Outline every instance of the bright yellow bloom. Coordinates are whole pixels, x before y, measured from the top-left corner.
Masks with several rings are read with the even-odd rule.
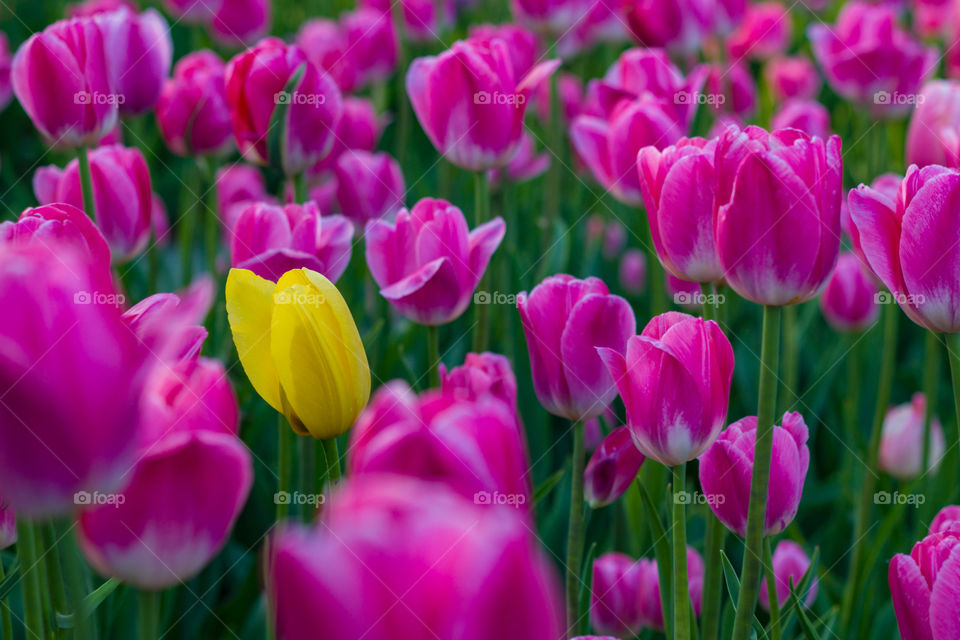
[[[244,269],[231,269],[226,282],[226,308],[233,337],[242,366],[255,390],[275,409],[287,416],[295,431],[321,440],[337,436],[348,430],[368,401],[371,385],[370,371],[365,351],[353,317],[341,294],[332,283],[319,273],[303,268],[286,272],[276,284]]]

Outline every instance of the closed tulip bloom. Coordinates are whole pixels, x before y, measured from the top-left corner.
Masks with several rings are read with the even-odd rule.
[[[84,0],[77,2],[73,2],[67,5],[66,10],[66,15],[68,18],[87,17],[115,11],[119,9],[127,9],[131,11],[136,11],[138,7],[130,0]]]
[[[924,438],[924,422],[926,406],[925,396],[921,393],[915,393],[910,402],[889,409],[884,419],[878,461],[879,468],[897,478],[907,480],[917,477],[923,472],[922,466]],[[945,449],[945,442],[943,430],[939,420],[934,415],[931,425],[931,438],[928,471],[935,469],[942,459]]]
[[[771,117],[771,128],[776,129],[784,129],[791,128],[799,130],[811,137],[826,139],[830,134],[830,114],[826,107],[817,101],[794,99],[784,103]]]
[[[267,192],[264,178],[260,170],[253,166],[241,164],[234,164],[218,170],[215,183],[217,194],[218,214],[224,225],[225,231],[232,229],[238,217],[249,205],[257,202],[272,203],[276,202],[275,198]]]
[[[522,77],[535,67],[541,56],[540,45],[536,34],[529,30],[519,25],[507,23],[500,25],[486,24],[472,25],[469,30],[470,40],[476,42],[485,42],[488,46],[496,39],[503,40],[507,45],[515,77]]]
[[[13,59],[11,75],[13,91],[34,125],[49,142],[58,146],[73,147],[94,145],[117,124],[118,103],[107,63],[103,31],[94,18],[77,18],[57,22],[30,37],[18,50]]]
[[[401,167],[395,159],[385,152],[373,153],[361,150],[347,150],[338,157],[335,167],[335,173],[337,181],[337,199],[342,213],[360,226],[368,221],[383,218],[391,219],[403,206],[406,188]]]
[[[341,93],[331,78],[308,61],[303,51],[295,45],[288,45],[276,38],[266,38],[228,62],[225,76],[227,103],[230,110],[235,138],[242,153],[251,161],[281,167],[286,175],[299,174],[326,155],[332,146],[334,132],[341,113]],[[268,151],[269,127],[275,110],[282,102],[287,109],[286,120],[282,123],[281,158],[270,158]],[[288,95],[285,88],[299,69],[303,70],[298,83]]]
[[[722,431],[714,444],[700,457],[699,474],[701,486],[714,513],[728,529],[745,538],[756,435],[757,417],[750,416],[740,419]],[[774,427],[771,464],[764,535],[769,536],[783,531],[792,521],[797,512],[809,463],[808,429],[801,415],[795,412],[788,412],[783,415],[782,424]]]
[[[238,48],[249,46],[267,34],[271,17],[271,4],[269,0],[224,0],[214,15],[210,25],[211,32],[215,40],[226,46]]]
[[[525,291],[517,296],[517,304],[526,337],[535,392],[542,406],[552,414],[578,421],[600,416],[617,394],[616,382],[604,365],[598,352],[600,346],[619,354],[626,350],[628,338],[637,330],[633,309],[625,299],[611,294],[603,281],[592,277],[582,281],[564,273],[544,279],[528,295]]]
[[[398,42],[391,14],[367,8],[360,8],[341,15],[340,22],[349,48],[348,53],[357,73],[357,86],[362,88],[388,79],[397,66],[399,54]]]
[[[0,34],[0,111],[4,110],[11,101],[13,97],[13,88],[11,82],[11,76],[12,58],[9,48],[9,42],[6,34]]]
[[[496,38],[489,41],[471,39],[457,42],[448,50],[436,56],[418,58],[411,64],[406,77],[406,88],[418,120],[431,142],[444,157],[456,166],[473,171],[481,171],[504,165],[510,160],[523,135],[523,121],[528,99],[537,85],[551,75],[560,63],[557,59],[541,63],[522,76],[514,71],[508,44],[502,39]]]
[[[720,282],[723,277],[714,238],[714,208],[715,190],[714,153],[717,142],[696,138],[685,138],[661,151],[652,146],[644,147],[638,155],[638,167],[651,234],[659,259],[670,272],[683,279],[698,282]]]
[[[750,4],[742,21],[728,38],[726,43],[731,57],[737,59],[765,60],[783,52],[789,48],[793,27],[789,9],[779,2],[763,2]]]
[[[952,532],[960,536],[960,505],[948,505],[940,510],[931,523],[929,532],[930,534]]]
[[[641,334],[630,338],[624,355],[611,349],[601,349],[600,353],[625,405],[628,425],[636,445],[643,454],[668,466],[675,466],[696,458],[711,445],[725,422],[734,362],[732,347],[716,323],[677,312],[668,312],[652,319]]]
[[[146,162],[139,149],[112,145],[91,150],[89,157],[96,209],[96,223],[109,245],[115,263],[126,262],[142,251],[149,239],[153,203],[150,176]],[[66,203],[82,209],[83,199],[78,160],[74,159],[63,169],[53,166],[39,168],[34,177],[33,186],[36,197],[41,204]]]
[[[913,29],[923,38],[945,35],[948,31],[952,20],[956,20],[952,0],[912,0],[909,7],[913,13]]]
[[[593,563],[590,615],[591,626],[599,632],[631,637],[641,633],[643,626],[643,618],[640,609],[640,588],[644,566],[648,561],[644,559],[637,561],[624,553],[606,553],[596,558]]]
[[[812,61],[808,58],[800,56],[794,57],[778,57],[771,60],[763,67],[767,83],[777,100],[786,100],[792,98],[797,98],[810,100],[816,98],[820,91],[822,82],[818,72]]]
[[[829,325],[838,331],[851,332],[863,331],[875,322],[879,313],[879,307],[876,300],[878,289],[871,275],[858,257],[849,251],[840,254],[836,268],[820,298],[820,308]]]
[[[778,543],[772,555],[773,572],[776,580],[777,601],[782,604],[789,601],[791,584],[797,588],[811,564],[808,556],[801,546],[790,540],[785,539]],[[818,581],[814,575],[803,602],[805,608],[811,606],[816,598],[818,587]],[[766,577],[764,576],[759,593],[759,602],[764,609],[769,610],[769,596]]]
[[[164,0],[164,6],[171,14],[190,24],[197,23],[208,23],[224,3],[225,4],[230,0]]]
[[[586,465],[584,476],[585,498],[592,508],[598,508],[612,503],[622,496],[636,477],[645,458],[635,445],[629,427],[620,427],[611,431],[601,442]]]
[[[484,351],[483,353],[468,353],[463,364],[448,370],[442,362],[439,366],[442,391],[458,398],[477,400],[491,394],[515,412],[517,405],[517,382],[509,361],[504,355]]]
[[[187,54],[175,64],[173,77],[165,83],[156,107],[156,116],[159,129],[167,146],[175,153],[182,156],[216,154],[226,152],[232,145],[232,124],[226,102],[225,83],[225,66],[217,54],[207,49]]]
[[[392,15],[393,6],[397,5],[402,11],[401,15],[403,20],[403,37],[414,42],[423,43],[436,42],[441,34],[454,24],[456,13],[455,0],[398,0],[394,3],[390,0],[359,0],[358,6],[371,8],[385,14]]]
[[[882,280],[906,314],[916,323],[933,331],[953,333],[960,331],[960,255],[953,246],[960,208],[954,204],[960,196],[960,172],[936,165],[923,168],[910,167],[894,200],[880,190],[862,185],[850,193],[849,202],[852,221],[858,231],[862,249],[874,273]]]
[[[916,101],[916,95],[923,83],[935,70],[938,59],[937,48],[924,46],[899,26],[895,12],[892,7],[859,2],[851,2],[844,5],[834,25],[814,24],[807,30],[813,52],[832,88],[846,99],[868,106],[875,115],[894,117],[906,114]]]
[[[345,96],[343,100],[343,108],[341,117],[336,128],[334,144],[329,154],[310,169],[309,175],[325,174],[334,170],[341,155],[348,150],[356,150],[372,152],[376,149],[384,126],[389,122],[389,118],[378,116],[373,103],[368,99]]]
[[[914,545],[910,555],[898,554],[891,560],[888,577],[893,604],[901,637],[905,640],[949,640],[960,636],[960,535],[948,533],[933,533]]]
[[[340,215],[321,216],[318,208],[312,201],[302,205],[291,204],[280,207],[264,203],[251,204],[238,217],[232,229],[231,259],[233,268],[248,269],[266,280],[277,281],[285,272],[299,268],[306,268],[320,273],[332,282],[336,282],[346,269],[352,250],[354,227],[347,219]]]
[[[699,50],[703,41],[711,32],[715,23],[716,2],[712,0],[679,0],[667,3],[659,3],[648,0],[625,0],[622,4],[622,9],[633,36],[642,46],[664,48],[677,55],[689,54]]]
[[[304,52],[308,60],[319,69],[327,73],[343,92],[353,91],[358,85],[360,72],[350,54],[350,45],[345,31],[341,25],[334,20],[321,18],[308,20],[302,24],[296,38],[296,43]]]
[[[660,590],[658,568],[656,560],[640,559],[640,578],[639,595],[642,625],[661,632],[664,628],[664,619],[660,594]],[[702,558],[696,550],[687,546],[687,563],[689,588],[688,592],[693,606],[695,616],[699,616],[702,605],[704,565]]]
[[[393,223],[382,220],[371,221],[366,228],[366,259],[373,278],[380,288],[380,292],[401,314],[419,324],[438,325],[453,321],[466,310],[491,258],[505,235],[505,223],[498,217],[470,231],[462,212],[447,201],[425,197],[409,211],[401,209]]]
[[[342,434],[352,425],[369,398],[371,379],[366,354],[353,318],[341,294],[332,283],[319,273],[304,268],[288,271],[276,284],[244,269],[231,269],[226,283],[226,305],[228,318],[240,361],[254,389],[273,408],[287,417],[292,427],[299,434],[325,440]]]
[[[922,100],[918,98],[916,107],[911,117],[906,140],[906,164],[923,167],[930,165],[942,165],[956,168],[960,166],[960,82],[953,80],[934,80],[924,85],[920,92]]]
[[[767,132],[755,126],[741,131],[731,126],[722,136],[717,145],[715,168],[718,178],[716,232],[717,251],[726,281],[740,295],[758,304],[778,306],[799,303],[815,297],[825,284],[836,263],[840,242],[840,215],[842,164],[839,136],[832,136],[825,141],[794,130]]]
[[[173,45],[168,24],[158,11],[153,9],[137,14],[125,9],[98,15],[97,19],[103,31],[107,65],[115,92],[124,98],[119,103],[120,113],[127,115],[139,115],[153,107],[160,95],[164,83],[170,71],[173,53]]]
[[[727,65],[711,64],[706,66],[707,71],[703,91],[707,104],[715,114],[730,114],[741,119],[751,118],[756,109],[758,90],[753,76],[746,63],[736,62]]]
[[[636,296],[641,294],[644,290],[646,286],[647,268],[647,260],[646,255],[641,249],[629,249],[623,253],[620,261],[619,270],[619,281],[621,286],[628,294]]]
[[[280,529],[269,545],[267,592],[276,622],[276,637],[291,640],[314,639],[321,628],[327,640],[355,640],[363,635],[370,640],[396,638],[399,628],[405,640],[434,640],[438,637],[466,640],[500,640],[504,638],[555,640],[562,635],[562,605],[552,567],[539,551],[525,517],[509,507],[492,508],[465,499],[441,484],[382,474],[369,474],[349,480],[325,503],[320,526]],[[403,606],[397,606],[397,594],[403,594]]]

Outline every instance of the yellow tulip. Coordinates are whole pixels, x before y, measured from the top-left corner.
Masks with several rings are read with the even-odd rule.
[[[272,407],[286,416],[297,433],[320,439],[328,439],[342,434],[350,427],[369,400],[371,377],[366,354],[356,325],[343,297],[334,285],[319,273],[304,268],[287,271],[276,284],[244,269],[231,269],[226,282],[226,307],[230,326],[241,364],[253,387]]]

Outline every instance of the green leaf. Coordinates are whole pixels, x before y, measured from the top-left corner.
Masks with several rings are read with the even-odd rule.
[[[735,603],[739,603],[740,582],[735,569],[727,556],[722,549],[720,553],[726,585],[731,602]],[[754,614],[753,619],[753,625],[757,633],[757,638],[767,638],[768,636],[763,626]]]
[[[656,508],[642,483],[638,479],[633,482],[641,496],[644,509],[650,528],[656,555],[661,598],[664,617],[666,637],[672,637],[673,610],[672,595],[672,560],[669,539]]]
[[[533,498],[534,504],[538,504],[543,498],[551,492],[564,476],[566,472],[566,466],[564,466],[546,479],[538,486],[535,488]]]
[[[285,155],[284,148],[287,138],[288,115],[292,99],[280,100],[275,97],[276,104],[270,119],[267,134],[267,144],[268,160],[271,167],[283,171],[282,159]],[[306,71],[306,63],[302,63],[290,78],[280,94],[292,98]]]
[[[792,588],[792,579],[791,581],[791,603],[796,608],[798,617],[804,636],[807,640],[820,640],[819,636],[815,631],[811,622],[798,598],[796,590]]]
[[[813,580],[815,578],[819,560],[819,547],[816,547],[812,556],[810,565],[795,589],[800,596],[799,600],[802,601],[806,598]],[[792,619],[795,614],[794,603],[794,599],[790,598],[781,611],[781,618],[782,628],[785,629],[792,623]]]
[[[7,570],[7,573],[2,581],[0,581],[0,600],[5,600],[10,594],[12,590],[16,587],[19,582],[20,576],[20,570],[19,561],[17,558]]]
[[[584,614],[589,610],[590,600],[593,586],[592,583],[592,569],[597,547],[597,543],[593,542],[589,548],[585,557],[581,573],[581,581],[578,599],[579,604],[578,610],[581,614],[581,619],[579,622],[579,633],[584,634],[588,633],[588,628],[589,616]]]

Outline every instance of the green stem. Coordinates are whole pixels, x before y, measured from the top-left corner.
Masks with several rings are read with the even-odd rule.
[[[38,552],[43,559],[43,563],[49,589],[49,595],[54,616],[58,614],[66,614],[74,610],[68,608],[60,559],[57,547],[57,537],[52,522],[38,526],[38,529],[42,543],[38,545]]]
[[[2,632],[2,637],[6,639],[13,639],[13,630],[11,614],[9,600],[5,600],[0,605],[0,632]],[[1,561],[0,564],[0,581],[4,580],[5,574]]]
[[[32,523],[25,518],[18,518],[16,523],[18,535],[17,549],[21,570],[22,593],[27,637],[43,640],[46,635],[42,610],[41,579],[37,562],[37,551],[35,533],[35,529]]]
[[[673,574],[674,632],[677,639],[687,639],[690,635],[690,621],[689,617],[690,605],[686,555],[686,525],[685,510],[686,498],[681,496],[685,491],[685,474],[686,462],[672,468],[673,474],[673,533],[672,537],[673,547]]]
[[[944,336],[944,341],[947,349],[952,381],[953,385],[955,410],[956,416],[958,420],[958,435],[960,435],[960,351],[960,340],[954,335]],[[945,464],[945,468],[952,468]]]
[[[701,291],[703,299],[701,314],[704,320],[712,320],[716,321],[718,316],[717,309],[717,299],[715,289],[713,283],[701,283]]]
[[[400,166],[406,166],[408,151],[412,114],[411,106],[406,98],[407,94],[405,79],[405,74],[409,65],[409,44],[407,43],[403,3],[397,2],[392,4],[392,16],[397,35],[398,59],[397,85],[396,94],[397,99],[398,125],[396,142],[397,158]]]
[[[338,446],[336,438],[331,438],[322,440],[324,452],[327,462],[327,480],[328,486],[333,487],[339,482],[342,476]]]
[[[783,391],[781,401],[782,405],[782,411],[787,411],[799,396],[797,388],[798,380],[798,345],[796,333],[797,319],[797,306],[789,306],[783,309],[782,337],[783,351],[782,377],[783,381],[782,387]]]
[[[552,240],[556,221],[559,216],[561,188],[561,175],[560,156],[564,133],[560,110],[560,101],[558,89],[558,74],[554,73],[550,79],[550,114],[549,133],[552,150],[555,157],[548,168],[545,182],[544,205],[546,220],[542,236],[542,251],[546,252],[550,247]],[[551,47],[549,58],[556,58],[555,42]]]
[[[867,451],[867,466],[864,473],[854,521],[851,562],[841,605],[839,631],[842,638],[846,634],[851,619],[853,606],[860,581],[860,567],[863,556],[863,538],[867,530],[876,480],[876,474],[883,420],[887,411],[892,386],[896,356],[897,331],[900,311],[897,305],[889,304],[883,307],[883,342],[876,400]]]
[[[299,491],[302,496],[306,496],[313,493],[315,470],[315,446],[312,438],[306,437],[297,437],[297,445],[299,457]],[[309,501],[301,502],[302,510],[301,517],[307,522],[311,522],[314,514]]]
[[[937,398],[937,390],[939,379],[941,345],[939,335],[932,331],[927,331],[925,343],[925,359],[922,383],[925,400],[923,443],[920,471],[920,475],[926,479],[927,487],[932,490],[935,477],[927,472],[930,468],[932,425],[933,416],[936,410]]]
[[[308,198],[308,193],[306,183],[305,173],[294,174],[292,178],[295,202],[298,204],[303,204],[307,202]]]
[[[724,525],[711,511],[707,517],[705,540],[705,567],[703,587],[703,596],[701,616],[701,636],[703,640],[717,640],[719,632],[722,589],[721,580],[722,576],[720,552],[722,550],[727,531]]]
[[[218,215],[219,207],[216,178],[217,172],[217,167],[213,160],[205,160],[203,166],[205,170],[207,191],[206,196],[206,207],[205,252],[207,260],[207,269],[212,277],[216,277],[217,273],[216,259],[221,237],[221,227]]]
[[[68,521],[62,521],[57,528],[66,587],[68,608],[73,615],[73,638],[77,640],[96,639],[97,633],[94,617],[88,615],[84,608],[84,602],[87,595],[88,587],[86,583],[86,567],[73,531],[73,525]]]
[[[779,607],[775,573],[773,567],[771,542],[770,538],[766,538],[764,546],[764,562],[767,580],[767,589],[771,631],[770,640],[781,640],[781,635]]]
[[[781,307],[764,306],[756,437],[747,524],[744,559],[741,574],[741,585],[732,636],[734,640],[747,640],[757,601],[761,575],[764,531],[777,391],[777,378],[779,367],[779,355]]]
[[[160,592],[144,590],[138,591],[138,605],[140,629],[140,636],[141,640],[156,640],[160,635]]]
[[[489,221],[489,187],[486,171],[476,171],[475,176],[475,228]],[[489,331],[489,309],[487,304],[475,304],[476,324],[473,335],[473,351],[478,353],[486,350]],[[486,290],[489,285],[490,279],[487,273],[483,273],[479,287],[481,291]]]
[[[579,617],[578,605],[579,601],[580,572],[582,561],[584,538],[584,489],[583,485],[584,465],[584,445],[585,427],[583,421],[578,421],[573,424],[573,450],[571,462],[571,491],[566,554],[566,576],[565,581],[567,636],[571,638],[578,635]]]
[[[434,325],[427,327],[428,339],[428,363],[429,383],[431,388],[439,388],[440,384],[439,366],[440,362],[439,337],[439,328]]]
[[[84,145],[78,149],[78,161],[83,201],[85,211],[90,218],[96,221],[96,207],[89,158],[88,150]]]
[[[291,427],[284,416],[280,413],[278,424],[278,494],[286,494],[286,499],[276,500],[276,520],[280,521],[286,518],[289,512],[289,502],[292,497],[291,493],[294,439],[295,435]]]

